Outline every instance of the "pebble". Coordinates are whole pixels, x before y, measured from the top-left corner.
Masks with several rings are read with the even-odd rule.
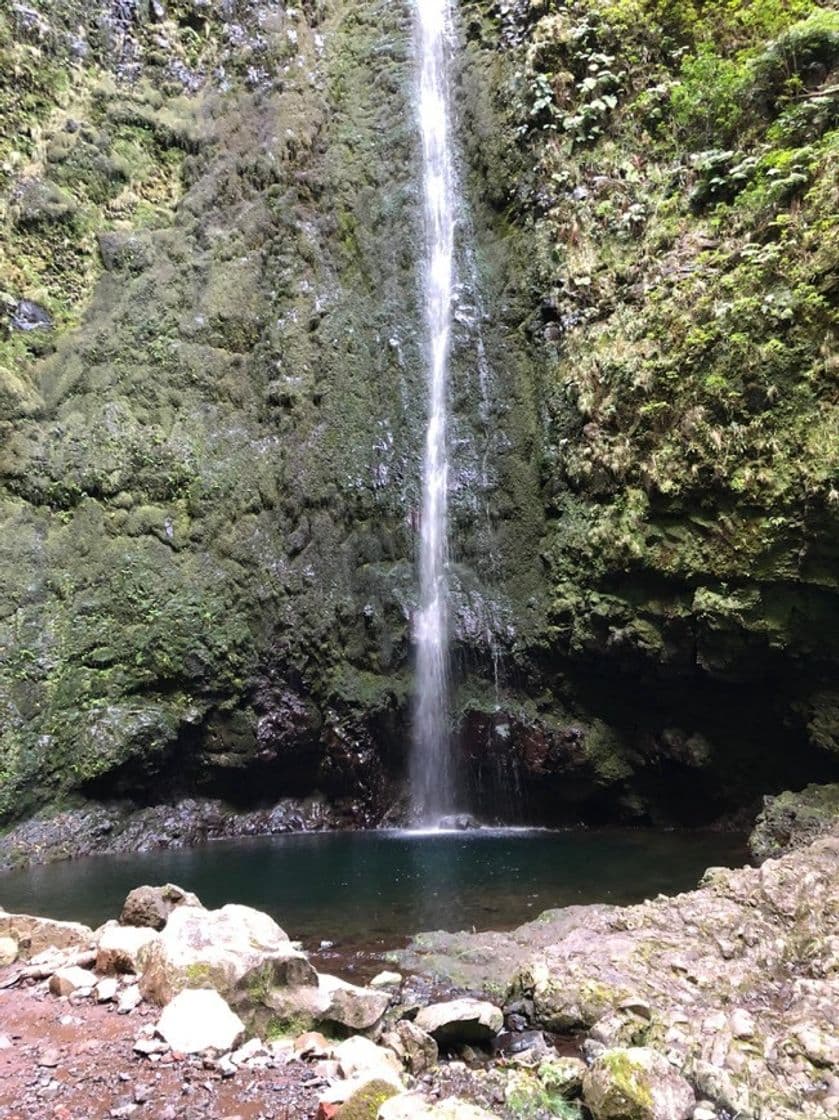
[[[0,1034],[0,1051],[5,1050],[11,1049],[13,1047],[13,1043],[9,1036],[4,1034]]]
[[[151,1096],[151,1089],[148,1085],[142,1084],[136,1084],[133,1093],[134,1102],[137,1104],[143,1104],[150,1100]]]
[[[49,1048],[43,1051],[38,1061],[39,1066],[45,1068],[53,1068],[59,1065],[61,1058],[60,1051],[56,1048]]]

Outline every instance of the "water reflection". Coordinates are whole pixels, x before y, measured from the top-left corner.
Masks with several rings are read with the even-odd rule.
[[[172,881],[198,894],[208,908],[235,901],[269,911],[292,937],[316,946],[325,938],[343,946],[395,943],[419,929],[510,928],[550,907],[593,902],[630,903],[661,893],[691,889],[708,865],[739,865],[746,860],[745,844],[740,836],[699,833],[658,833],[611,830],[574,833],[529,832],[459,833],[419,836],[396,833],[350,833],[295,835],[275,838],[217,842],[198,849],[92,858],[0,876],[0,907],[98,923],[117,915],[127,891],[138,884]]]

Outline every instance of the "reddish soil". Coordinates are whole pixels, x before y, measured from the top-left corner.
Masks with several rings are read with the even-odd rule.
[[[318,1094],[323,1084],[306,1065],[296,1061],[282,1067],[252,1070],[240,1069],[233,1078],[223,1079],[217,1071],[205,1068],[201,1058],[176,1060],[168,1053],[157,1063],[133,1053],[133,1045],[141,1025],[156,1018],[157,1010],[143,1005],[130,1015],[117,1015],[114,1005],[96,1005],[88,1001],[76,1003],[46,993],[43,984],[0,990],[0,1120],[118,1120],[130,1116],[140,1120],[309,1120],[316,1114]]]

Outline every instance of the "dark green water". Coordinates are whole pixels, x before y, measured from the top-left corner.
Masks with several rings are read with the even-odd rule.
[[[747,861],[743,837],[712,833],[663,833],[610,830],[578,832],[483,832],[418,835],[376,832],[308,834],[212,843],[197,849],[92,858],[0,876],[0,906],[10,911],[25,911],[95,924],[118,915],[126,893],[136,885],[171,881],[197,893],[208,908],[235,901],[268,911],[294,939],[302,939],[309,949],[325,938],[344,948],[395,946],[412,933],[425,929],[510,928],[551,907],[592,902],[633,903],[663,892],[671,893],[694,888],[706,866],[723,864],[736,867]]]

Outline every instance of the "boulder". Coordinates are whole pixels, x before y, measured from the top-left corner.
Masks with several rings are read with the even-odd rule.
[[[16,939],[9,936],[0,937],[0,967],[4,967],[12,964],[18,959],[18,943]]]
[[[143,996],[163,1006],[180,992],[192,988],[214,988],[236,1005],[246,1009],[262,1002],[272,989],[292,985],[317,985],[317,975],[305,955],[293,947],[286,934],[269,916],[248,907],[231,904],[213,912],[189,905],[181,905],[172,911],[164,928],[158,935],[144,963],[141,985]]]
[[[98,972],[107,974],[118,973],[141,973],[159,936],[154,929],[142,927],[122,926],[112,921],[105,924],[98,933],[96,968]]]
[[[696,1102],[693,1089],[683,1076],[674,1069],[663,1055],[649,1048],[632,1047],[607,1050],[596,1059],[583,1076],[583,1100],[596,1120],[686,1120],[690,1117]]]
[[[395,1052],[411,1074],[418,1075],[433,1067],[438,1061],[438,1045],[431,1036],[419,1028],[415,1023],[408,1020],[400,1020],[393,1029],[382,1038],[383,1043]]]
[[[389,993],[356,986],[326,973],[319,977],[319,989],[328,995],[329,999],[324,1018],[328,1021],[355,1031],[369,1030],[377,1024],[388,1007],[390,1000]]]
[[[78,950],[86,949],[92,946],[94,941],[94,933],[92,929],[79,923],[58,921],[52,919],[35,916],[0,912],[0,937],[12,939],[17,943],[18,956],[25,961],[50,948]]]
[[[71,966],[58,969],[51,977],[49,983],[49,990],[56,996],[69,996],[74,992],[82,989],[91,990],[97,985],[97,977],[93,972],[76,966]]]
[[[172,911],[179,906],[184,905],[204,909],[197,896],[173,884],[166,884],[162,886],[143,886],[136,888],[129,893],[123,905],[119,920],[122,925],[152,928],[159,931],[164,927]]]
[[[165,1007],[155,1030],[172,1050],[184,1053],[198,1053],[210,1049],[226,1052],[237,1046],[244,1036],[245,1026],[221,996],[212,989],[182,991]]]
[[[378,1025],[389,1004],[389,995],[385,992],[355,986],[328,974],[314,975],[315,983],[273,989],[262,998],[263,1018],[310,1027],[319,1024],[337,1025],[352,1031],[366,1031]]]
[[[489,1043],[503,1027],[503,1015],[500,1009],[488,1002],[470,998],[463,998],[430,1005],[420,1010],[415,1021],[419,1028],[432,1036],[439,1045],[450,1045],[460,1043]]]

